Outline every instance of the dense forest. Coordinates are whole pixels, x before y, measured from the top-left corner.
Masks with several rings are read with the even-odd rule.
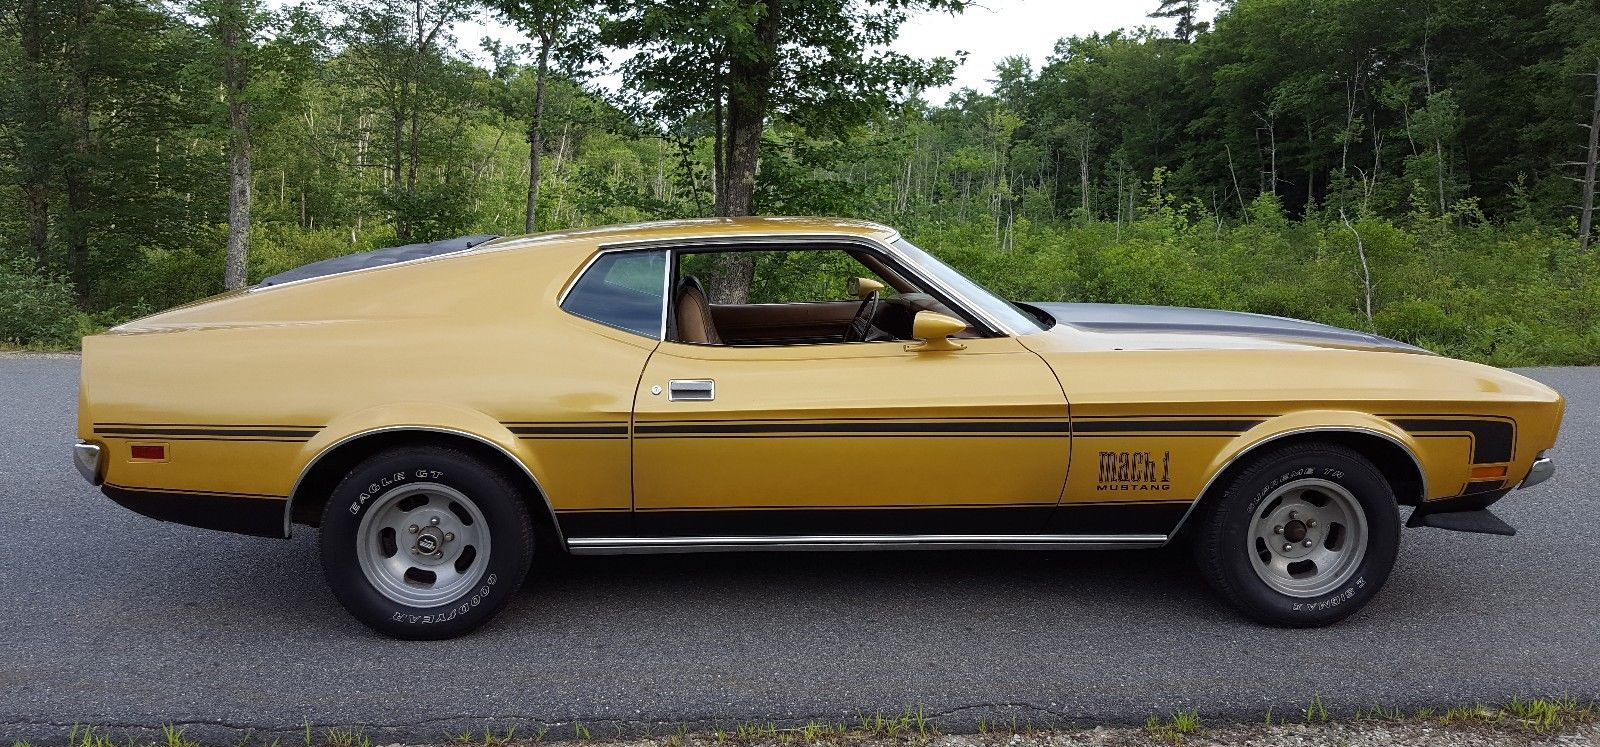
[[[964,13],[969,0],[361,0],[280,6],[247,0],[0,0],[0,344],[71,347],[81,334],[313,260],[381,246],[473,233],[503,234],[675,217],[757,214],[841,215],[881,220],[1008,297],[1216,306],[1306,318],[1380,332],[1451,354],[1499,363],[1600,363],[1600,262],[1591,248],[1600,116],[1600,7],[1590,0],[1233,0],[1201,18],[1197,0],[1151,0],[1152,27],[1083,35],[1068,27],[1045,59],[1008,58],[994,69],[989,91],[962,89],[938,103],[924,93],[951,80],[954,60],[901,55],[894,40],[911,13]],[[487,10],[521,34],[523,44],[457,38],[459,24]],[[713,296],[736,299],[749,288],[749,267],[728,266],[714,280]]]

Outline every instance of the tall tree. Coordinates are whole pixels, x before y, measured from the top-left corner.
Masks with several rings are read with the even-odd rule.
[[[466,78],[474,74],[457,56],[451,32],[455,24],[471,16],[471,7],[466,0],[363,0],[345,7],[343,23],[337,33],[347,43],[342,57],[350,63],[356,86],[379,124],[376,134],[386,148],[385,187],[378,192],[389,209],[397,239],[405,240],[459,231],[464,200],[460,184],[426,184],[424,168],[431,165],[451,173],[461,168],[460,162],[430,164],[427,151],[444,149],[456,141],[459,131],[434,131],[460,127],[457,118],[467,111],[461,98],[472,93]]]
[[[1590,245],[1593,226],[1593,219],[1596,205],[1597,173],[1600,169],[1600,59],[1596,59],[1595,88],[1593,98],[1591,120],[1589,124],[1583,126],[1587,128],[1587,137],[1586,157],[1583,163],[1582,192],[1580,207],[1580,251],[1587,251]]]
[[[22,57],[17,79],[16,151],[20,169],[28,243],[36,261],[42,265],[49,263],[48,247],[53,177],[52,173],[62,157],[60,146],[62,127],[58,112],[60,92],[59,55],[62,15],[58,4],[41,0],[19,0],[14,9]]]
[[[488,4],[533,41],[535,59],[535,90],[527,124],[526,139],[529,145],[528,182],[524,220],[524,232],[535,232],[542,175],[541,160],[544,153],[544,122],[546,90],[553,57],[564,72],[571,74],[594,58],[594,34],[597,17],[591,3],[584,0],[488,0]]]
[[[74,0],[69,13],[69,39],[66,44],[69,70],[65,96],[69,150],[63,166],[66,195],[66,209],[63,220],[68,273],[80,307],[90,303],[92,277],[89,265],[89,241],[91,213],[91,169],[94,158],[91,139],[91,101],[94,64],[92,57],[100,7],[99,0]]]
[[[968,0],[609,0],[600,38],[611,47],[632,52],[621,65],[624,85],[636,98],[636,108],[658,119],[678,123],[711,110],[717,135],[714,158],[725,166],[717,171],[716,214],[726,216],[753,215],[763,133],[770,116],[780,114],[803,128],[837,132],[862,121],[904,93],[948,80],[954,67],[947,59],[919,60],[891,50],[907,14],[916,11],[962,11]],[[721,304],[746,299],[754,269],[751,258],[736,254],[710,280],[712,300]]]
[[[220,77],[228,118],[228,228],[224,267],[224,287],[231,290],[247,285],[251,230],[253,189],[251,104],[247,96],[250,74],[252,37],[259,22],[258,0],[200,0],[193,8],[203,18],[217,46],[220,59]]]
[[[1176,19],[1174,37],[1183,42],[1191,42],[1197,33],[1204,30],[1207,25],[1203,22],[1197,22],[1196,18],[1199,11],[1198,0],[1161,0],[1157,9],[1147,15],[1152,18],[1171,18]]]

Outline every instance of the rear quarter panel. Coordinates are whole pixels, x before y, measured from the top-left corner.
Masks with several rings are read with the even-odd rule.
[[[237,493],[284,500],[311,459],[336,443],[374,429],[417,426],[463,431],[491,441],[523,461],[537,475],[555,508],[627,508],[630,500],[627,437],[574,439],[518,438],[517,422],[628,423],[637,376],[655,342],[567,315],[554,305],[556,296],[593,250],[593,243],[571,242],[522,250],[513,249],[372,270],[264,289],[161,314],[86,340],[79,421],[80,437],[106,444],[108,483],[136,488]],[[162,436],[169,458],[160,462],[132,461],[129,447],[142,439],[110,435],[130,423],[170,433],[177,425],[218,432],[207,436]],[[241,426],[303,435],[278,439],[227,435]]]

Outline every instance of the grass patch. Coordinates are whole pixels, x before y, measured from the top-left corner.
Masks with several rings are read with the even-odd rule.
[[[1153,716],[1148,719],[1144,729],[1153,736],[1173,744],[1181,744],[1184,737],[1198,734],[1201,730],[1202,722],[1197,709],[1177,712],[1164,719],[1159,716]]]
[[[1150,717],[1142,727],[1110,727],[1115,744],[1153,741],[1176,746],[1203,735],[1215,740],[1260,729],[1268,730],[1302,724],[1360,729],[1365,723],[1391,730],[1424,727],[1533,736],[1565,733],[1600,722],[1600,706],[1566,695],[1556,697],[1519,697],[1501,705],[1460,705],[1443,709],[1419,709],[1410,713],[1380,703],[1341,714],[1318,697],[1287,719],[1269,709],[1258,723],[1206,723],[1196,708]],[[596,737],[590,725],[575,721],[569,743],[649,747],[814,747],[928,747],[945,734],[922,707],[891,715],[880,712],[856,717],[854,724],[813,722],[798,726],[782,726],[769,722],[744,722],[697,732],[681,724],[659,737],[653,729],[631,737],[618,725],[614,735]],[[191,737],[183,726],[167,725],[149,739],[121,738],[102,728],[78,725],[65,733],[66,747],[279,747],[279,740],[263,741],[247,735],[227,743],[210,743]],[[1104,743],[1104,734],[1048,725],[1039,729],[1014,717],[1007,721],[979,720],[973,738],[978,745],[1013,744],[1022,737],[1059,740],[1063,744]],[[445,747],[522,747],[545,742],[550,728],[542,726],[535,731],[483,729],[444,734],[439,744]],[[299,736],[304,747],[374,747],[371,737],[360,727],[317,728],[305,720]],[[27,742],[13,741],[10,747],[35,747]]]

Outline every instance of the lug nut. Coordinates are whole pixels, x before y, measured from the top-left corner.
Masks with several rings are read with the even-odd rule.
[[[451,532],[446,532],[443,539],[447,542],[454,541],[456,536]]]
[[[1283,526],[1279,525],[1274,527],[1274,534],[1282,534],[1284,530]]]
[[[442,558],[443,556],[442,550],[437,550],[432,554],[437,558]]]
[[[1303,546],[1308,548],[1313,546],[1313,541],[1308,539],[1303,542]]]
[[[1291,510],[1287,516],[1292,520],[1297,518],[1297,511]]]
[[[434,517],[429,520],[430,525],[437,526],[440,522],[439,517]]]
[[[1317,521],[1313,519],[1307,521],[1307,526],[1314,529],[1317,525]]]
[[[1287,544],[1283,545],[1283,552],[1288,552],[1292,550],[1292,544]]]

